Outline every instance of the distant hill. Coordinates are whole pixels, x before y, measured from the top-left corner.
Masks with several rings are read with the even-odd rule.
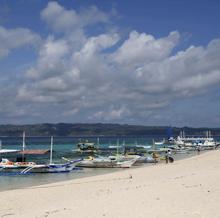
[[[97,123],[93,124],[79,123],[72,124],[64,123],[52,124],[47,123],[43,124],[23,125],[0,125],[0,136],[21,136],[22,132],[25,131],[26,135],[33,136],[52,136],[50,135],[57,136],[137,136],[158,135],[166,135],[168,126],[144,126],[138,125],[116,124],[109,124]],[[176,127],[172,127],[173,133],[174,135],[178,135],[181,130],[184,130],[187,135],[200,135],[205,134],[205,131],[210,130],[213,135],[220,135],[220,128],[194,128],[186,127],[180,128]]]

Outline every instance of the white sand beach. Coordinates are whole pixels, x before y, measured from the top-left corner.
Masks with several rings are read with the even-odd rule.
[[[118,218],[147,218],[151,217],[156,218],[176,217],[177,218],[187,217],[194,218],[215,218],[220,217],[220,208],[219,204],[220,200],[220,150],[215,150],[186,159],[175,162],[171,164],[163,164],[146,167],[134,168],[113,173],[63,182],[40,186],[14,190],[4,191],[0,193],[0,217],[32,218],[33,217],[38,218],[45,217],[58,218],[62,217],[91,218],[111,217]]]

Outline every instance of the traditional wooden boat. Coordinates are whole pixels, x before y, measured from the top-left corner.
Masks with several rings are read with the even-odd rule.
[[[53,163],[52,159],[53,149],[53,137],[51,137],[51,143],[50,156],[50,160],[49,164],[37,164],[34,162],[12,162],[5,158],[0,162],[0,171],[3,172],[16,172],[20,174],[35,173],[57,173],[68,172],[72,171],[75,167],[76,163],[83,160],[80,158],[81,159],[72,160],[68,160],[66,163],[62,164],[57,164]]]
[[[127,160],[120,157],[114,156],[104,157],[100,157],[101,156],[97,157],[91,157],[87,159],[85,159],[77,164],[75,165],[79,167],[94,168],[129,168],[136,162],[139,157],[140,156],[136,157],[127,159]]]

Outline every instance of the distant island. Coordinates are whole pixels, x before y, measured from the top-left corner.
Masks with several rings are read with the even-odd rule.
[[[167,126],[148,126],[138,125],[118,124],[96,123],[92,124],[84,123],[77,123],[73,124],[67,123],[61,123],[53,124],[46,123],[42,124],[20,125],[0,125],[0,136],[20,136],[24,130],[28,136],[79,136],[137,136],[160,135],[167,135],[168,130],[171,127]],[[204,135],[207,130],[210,130],[213,136],[220,135],[220,128],[203,128],[181,127],[183,128],[177,127],[172,127],[172,132],[174,136],[178,135],[182,129],[188,135]]]

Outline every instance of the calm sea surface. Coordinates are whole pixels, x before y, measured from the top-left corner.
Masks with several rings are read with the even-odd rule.
[[[77,169],[70,173],[48,174],[40,174],[18,175],[12,174],[0,173],[0,191],[38,185],[67,180],[90,176],[107,173],[124,169]],[[79,155],[72,151],[77,148],[76,146],[79,141],[86,139],[91,142],[97,142],[97,137],[88,137],[84,138],[74,137],[54,137],[53,156],[53,162],[58,163],[62,163],[62,157],[71,159],[78,158]],[[125,142],[126,146],[138,144],[147,145],[152,145],[153,140],[160,141],[167,136],[148,136],[146,137],[99,137],[99,141],[100,147],[107,147],[110,145],[116,145],[118,140],[121,146]],[[50,137],[26,137],[25,141],[26,149],[50,149]],[[22,137],[0,137],[0,139],[2,142],[2,148],[9,149],[18,149],[22,150]],[[49,154],[46,155],[36,156],[27,156],[27,161],[35,161],[38,163],[49,163]],[[175,160],[189,157],[196,154],[194,152],[189,154],[180,154],[175,156]],[[17,157],[12,155],[10,156],[2,155],[0,158],[8,157],[13,160]],[[150,165],[149,163],[144,165]]]

